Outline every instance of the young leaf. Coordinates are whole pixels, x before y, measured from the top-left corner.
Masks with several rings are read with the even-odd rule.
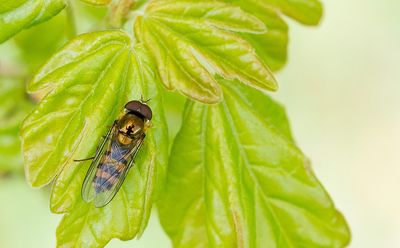
[[[186,107],[182,127],[176,138],[171,154],[166,188],[160,201],[159,211],[162,225],[172,240],[175,247],[343,247],[349,242],[349,231],[346,223],[342,216],[335,208],[327,193],[315,177],[306,158],[296,146],[290,133],[288,121],[282,107],[260,92],[235,82],[221,81],[225,98],[219,105],[209,106],[199,103],[189,102]]]
[[[165,174],[168,147],[165,126],[162,109],[162,103],[159,98],[158,87],[155,83],[154,69],[148,66],[141,58],[146,58],[136,49],[137,60],[133,59],[132,69],[129,73],[131,79],[138,83],[138,88],[131,90],[143,92],[146,97],[151,97],[150,105],[152,109],[159,116],[154,116],[152,130],[147,134],[145,142],[136,160],[136,166],[131,169],[120,191],[110,204],[100,209],[84,203],[79,197],[83,179],[88,167],[78,168],[66,168],[58,177],[53,187],[51,202],[52,210],[56,212],[70,211],[64,217],[57,230],[57,242],[60,247],[68,246],[75,247],[77,240],[82,247],[102,247],[112,238],[119,238],[123,240],[128,240],[141,235],[146,226],[154,197],[155,187],[161,185]]]
[[[93,247],[104,246],[111,238],[130,239],[141,234],[146,226],[156,190],[164,177],[168,145],[166,126],[154,68],[144,49],[139,46],[132,48],[129,37],[122,31],[103,31],[78,36],[57,53],[45,64],[29,86],[30,90],[46,92],[46,96],[35,111],[25,120],[22,131],[27,181],[34,186],[41,186],[47,184],[57,175],[53,185],[51,200],[51,208],[53,212],[66,214],[59,226],[57,232],[58,246],[74,246]],[[74,163],[73,159],[92,157],[98,144],[108,128],[123,110],[123,106],[128,100],[139,99],[142,94],[144,98],[151,98],[150,105],[154,114],[151,127],[147,134],[144,144],[138,154],[135,165],[130,171],[120,191],[108,206],[99,209],[82,201],[80,194],[82,183],[90,163]]]
[[[267,6],[271,6],[282,12],[288,16],[304,24],[309,25],[314,25],[318,24],[321,18],[322,14],[322,6],[319,0],[238,0],[241,1],[249,1],[255,3],[257,2]]]
[[[245,33],[239,34],[253,46],[257,54],[262,61],[269,66],[272,71],[276,71],[283,67],[286,62],[287,58],[288,30],[287,25],[276,10],[265,4],[263,4],[259,1],[243,0],[239,0],[233,3],[237,5],[244,10],[251,13],[263,22],[267,28],[268,31],[262,34],[255,34]]]
[[[19,127],[23,119],[29,112],[33,105],[29,102],[25,93],[25,89],[22,80],[11,79],[11,78],[0,77],[0,174],[15,171],[22,171],[22,157],[19,136]]]
[[[175,89],[192,98],[207,103],[215,103],[221,99],[221,90],[213,76],[215,72],[226,78],[237,78],[246,84],[261,90],[275,90],[277,86],[272,74],[266,65],[256,54],[253,48],[240,34],[245,33],[262,33],[266,31],[265,26],[259,19],[247,12],[231,4],[218,1],[209,1],[182,0],[178,1],[153,1],[149,3],[144,16],[138,18],[135,24],[135,34],[139,41],[143,42],[156,60],[157,66],[165,86],[169,89]]]
[[[25,28],[28,28],[49,19],[61,11],[65,6],[64,0],[18,0],[16,1],[4,1],[0,3],[0,44],[6,40]]]
[[[127,100],[126,90],[127,60],[130,55],[129,39],[123,32],[102,32],[83,35],[73,40],[51,58],[34,78],[28,87],[31,92],[40,92],[47,94],[45,99],[40,103],[36,109],[23,123],[22,134],[26,173],[27,180],[34,186],[41,186],[48,183],[61,171],[63,167],[72,162],[72,156],[79,157],[88,157],[89,153],[95,145],[96,139],[104,133],[106,126],[111,124]]]
[[[223,0],[225,1],[238,6],[247,12],[252,14],[262,21],[266,26],[268,31],[262,34],[252,34],[244,33],[240,35],[247,40],[254,48],[257,54],[263,62],[269,66],[274,71],[279,70],[285,64],[287,56],[288,30],[287,25],[280,16],[281,12],[291,17],[304,24],[311,25],[315,25],[319,23],[322,15],[322,4],[317,0],[303,0],[299,1],[287,0],[232,0]]]
[[[94,5],[106,5],[110,3],[112,1],[110,0],[80,0],[83,2]]]

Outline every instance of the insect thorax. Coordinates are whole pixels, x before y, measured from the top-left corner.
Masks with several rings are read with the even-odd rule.
[[[144,129],[144,119],[138,116],[133,113],[126,113],[118,122],[118,131],[117,139],[120,144],[126,146],[132,144],[133,141],[139,137],[143,135]]]

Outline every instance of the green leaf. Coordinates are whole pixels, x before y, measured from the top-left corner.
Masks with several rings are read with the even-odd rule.
[[[251,13],[263,22],[267,28],[268,32],[261,34],[241,34],[254,48],[257,54],[262,60],[266,64],[274,71],[281,69],[284,65],[287,59],[288,29],[287,25],[281,17],[280,18],[281,13],[285,14],[304,24],[311,25],[315,25],[319,23],[322,15],[322,4],[317,0],[246,0],[227,0],[225,1],[238,6],[247,12]]]
[[[141,234],[146,226],[157,189],[164,179],[168,144],[166,127],[161,98],[159,93],[157,76],[154,72],[154,66],[142,47],[138,46],[133,48],[129,37],[122,31],[105,31],[81,35],[70,42],[45,64],[29,86],[30,91],[47,92],[46,96],[36,109],[23,123],[22,133],[27,181],[34,186],[41,186],[47,184],[57,176],[54,182],[51,197],[51,210],[57,213],[66,213],[57,230],[57,238],[58,246],[98,247],[103,246],[111,239],[115,237],[126,240]],[[81,186],[90,163],[74,163],[73,159],[92,157],[101,137],[121,112],[125,103],[132,99],[140,99],[141,94],[145,98],[152,98],[149,103],[154,115],[150,129],[136,159],[136,164],[130,171],[121,189],[111,203],[103,208],[97,208],[82,201],[80,194]]]
[[[244,33],[240,35],[249,42],[254,48],[257,54],[264,63],[266,64],[274,71],[281,69],[285,65],[287,58],[288,32],[287,25],[276,10],[258,1],[252,2],[248,2],[251,0],[240,0],[234,3],[243,9],[260,19],[265,25],[268,31],[262,34],[250,34]]]
[[[135,34],[139,41],[143,42],[155,59],[163,82],[167,89],[175,89],[189,97],[207,103],[214,103],[221,100],[221,91],[214,77],[215,73],[227,78],[238,78],[244,83],[261,90],[276,90],[277,86],[274,77],[266,65],[256,54],[253,47],[239,34],[246,33],[256,34],[266,32],[265,25],[259,19],[247,12],[231,4],[218,1],[206,1],[182,0],[180,1],[151,1],[147,7],[144,16],[138,18],[135,24]]]
[[[66,164],[70,164],[73,159],[71,155],[85,158],[95,145],[96,140],[105,130],[105,126],[109,125],[120,111],[127,98],[124,86],[127,68],[125,61],[129,56],[129,38],[121,32],[103,32],[83,35],[69,43],[46,63],[28,86],[31,93],[40,91],[48,96],[40,103],[35,112],[31,114],[23,124],[22,133],[24,144],[24,151],[27,180],[34,186],[41,186],[50,182],[62,169]]]
[[[59,51],[52,56],[50,61],[47,62],[34,77],[28,86],[28,92],[36,92],[41,91],[46,93],[53,90],[63,84],[65,80],[59,80],[61,76],[70,79],[68,74],[67,76],[57,72],[57,70],[71,70],[75,74],[81,71],[82,75],[71,75],[75,76],[77,81],[81,80],[84,81],[91,79],[90,77],[99,76],[99,72],[107,65],[109,61],[113,59],[114,63],[119,61],[114,57],[121,54],[116,54],[113,52],[120,52],[120,53],[129,51],[130,38],[125,33],[117,31],[113,32],[108,32],[100,32],[88,33],[80,36],[67,44]],[[102,64],[97,63],[97,57],[101,58]],[[86,68],[82,69],[82,64]],[[89,68],[94,68],[90,70],[85,70]]]
[[[239,6],[244,9],[252,9],[251,13],[258,12],[260,13],[266,10],[269,12],[272,11],[277,14],[282,13],[304,24],[309,25],[316,25],[320,22],[323,12],[322,3],[318,0],[223,0]]]
[[[322,5],[319,0],[241,0],[244,1],[249,1],[255,3],[257,2],[267,6],[271,6],[282,12],[288,16],[304,24],[310,25],[314,25],[318,24],[321,18],[323,11]]]
[[[94,5],[107,5],[112,1],[110,0],[80,0],[83,2]]]
[[[192,102],[187,104],[184,114],[182,127],[175,140],[171,153],[166,189],[160,201],[159,211],[162,225],[172,240],[175,247],[343,247],[349,242],[349,230],[343,217],[335,208],[329,196],[313,174],[308,160],[297,147],[292,138],[285,112],[281,106],[262,93],[236,82],[221,80],[225,99],[218,105],[210,106]]]
[[[22,121],[29,112],[32,107],[32,103],[28,99],[25,90],[24,83],[20,80],[10,78],[0,77],[0,174],[10,172],[22,171],[22,157],[19,136],[19,127]]]
[[[18,0],[16,1],[7,1],[0,3],[0,43],[1,43],[8,39],[23,29],[28,28],[32,26],[45,21],[49,19],[61,11],[65,6],[64,0]]]

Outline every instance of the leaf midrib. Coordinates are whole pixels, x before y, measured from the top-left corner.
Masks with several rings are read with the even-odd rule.
[[[243,164],[246,165],[248,171],[260,192],[263,192],[262,196],[265,202],[265,204],[268,208],[274,219],[274,221],[278,226],[280,230],[280,233],[282,233],[289,246],[294,248],[295,247],[292,243],[292,241],[287,237],[289,237],[285,230],[280,223],[273,207],[268,203],[268,199],[266,194],[260,185],[258,179],[254,174],[251,168],[248,168],[248,165],[251,164],[248,159],[247,154],[242,148],[240,145],[240,142],[236,136],[237,135],[231,135],[233,136],[235,141],[235,145],[242,155],[241,157],[243,158],[244,162]],[[233,119],[229,108],[224,101],[220,103],[222,108],[223,108],[226,115],[227,122],[233,132],[231,133],[237,133],[238,131],[235,126],[234,123],[235,123]]]
[[[285,141],[284,143],[288,146],[290,151],[293,151],[292,155],[297,157],[303,160],[303,156],[300,150],[294,144],[290,137],[288,137],[279,129],[273,124],[269,124],[266,128],[270,129],[270,130],[275,136],[281,140]],[[276,200],[280,201],[285,202],[305,211],[308,214],[312,213],[316,209],[311,209],[301,204],[292,202],[282,197],[268,196],[272,200]],[[240,93],[234,87],[230,87],[223,85],[224,88],[229,90],[224,90],[224,95],[230,95],[231,99],[236,99],[241,98]],[[267,121],[259,117],[259,116],[254,108],[248,108],[248,111],[256,118],[257,118],[260,123],[266,125]],[[293,174],[297,171],[303,168],[303,166],[299,165],[293,170],[289,173]],[[315,218],[315,215],[311,215],[315,220],[320,221],[320,218]],[[271,169],[271,167],[263,167],[267,169]],[[247,163],[250,164],[252,163]]]
[[[263,34],[264,32],[254,30],[250,29],[247,29],[243,26],[236,24],[238,22],[233,22],[237,25],[230,25],[225,21],[220,20],[215,18],[208,18],[205,14],[205,16],[194,17],[190,16],[182,16],[185,18],[179,18],[175,15],[160,13],[152,13],[151,16],[152,18],[168,20],[173,22],[177,19],[181,20],[184,22],[196,24],[213,26],[214,28],[230,32],[235,32],[251,34]]]

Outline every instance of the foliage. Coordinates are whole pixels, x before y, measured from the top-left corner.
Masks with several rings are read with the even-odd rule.
[[[177,136],[171,153],[167,187],[160,202],[160,216],[164,228],[172,239],[175,247],[265,247],[266,243],[270,247],[342,247],[348,243],[348,230],[342,215],[335,210],[331,200],[314,175],[307,159],[296,146],[291,135],[288,122],[283,108],[265,95],[255,90],[231,81],[219,80],[223,87],[224,99],[219,105],[209,106],[189,101],[185,109],[182,127]]]
[[[160,74],[167,89],[175,89],[192,98],[207,103],[214,103],[221,100],[221,91],[213,75],[217,73],[227,78],[237,78],[248,84],[261,90],[276,89],[276,83],[268,67],[259,59],[250,44],[234,32],[253,33],[262,33],[266,31],[265,25],[258,19],[237,7],[223,2],[207,1],[176,1],[172,3],[168,1],[154,1],[149,4],[143,17],[139,17],[135,24],[135,33],[139,41],[143,42],[156,59]]]
[[[19,136],[18,138],[19,127],[23,119],[32,108],[32,104],[25,93],[23,82],[17,79],[2,77],[0,77],[0,174],[21,171],[22,169],[22,160]]]
[[[14,41],[19,49],[23,66],[26,66],[28,71],[27,76],[30,76],[37,71],[42,64],[59,48],[67,41],[68,34],[65,26],[68,26],[67,18],[64,11],[50,20],[26,30],[16,35]],[[52,30],[52,32],[48,32],[48,30]],[[40,39],[36,38],[40,36]]]
[[[118,31],[105,31],[80,35],[52,57],[35,77],[29,86],[30,92],[45,91],[46,97],[38,106],[35,112],[26,119],[22,128],[22,133],[27,179],[34,186],[44,186],[56,177],[51,194],[51,210],[57,213],[67,213],[58,229],[58,245],[63,246],[74,246],[75,242],[82,241],[82,246],[103,246],[113,237],[124,239],[130,239],[143,231],[149,217],[156,185],[162,182],[165,172],[167,150],[168,146],[161,98],[158,92],[157,77],[147,56],[140,46],[131,48],[130,39],[125,33]],[[99,138],[113,122],[128,99],[139,99],[141,94],[152,99],[150,105],[156,114],[153,120],[153,126],[147,135],[145,144],[140,151],[137,164],[130,173],[117,197],[106,207],[98,209],[89,204],[84,203],[80,196],[80,188],[90,162],[78,165],[72,159],[91,157],[94,154]],[[41,146],[40,150],[35,148]]]
[[[49,19],[55,15],[62,10],[65,6],[64,0],[17,0],[15,1],[4,1],[0,2],[0,43],[3,42],[17,33],[23,29],[25,29]]]
[[[39,187],[53,182],[50,207],[53,212],[65,214],[57,230],[57,245],[65,247],[103,247],[111,238],[130,239],[141,236],[146,227],[153,203],[158,201],[161,223],[176,247],[262,247],[266,245],[273,247],[344,247],[349,241],[349,231],[346,223],[313,173],[307,159],[293,141],[286,115],[282,107],[265,94],[278,88],[272,72],[285,65],[287,54],[288,28],[281,14],[307,25],[316,25],[322,16],[322,7],[318,0],[164,0],[134,1],[80,0],[86,3],[109,8],[108,26],[124,30],[95,31],[76,36],[50,57],[34,76],[28,86],[29,92],[44,97],[24,122],[21,131],[27,180],[32,186]],[[130,99],[140,99],[141,95],[152,100],[148,103],[154,112],[154,120],[133,167],[115,199],[104,208],[96,208],[80,199],[80,188],[90,162],[75,164],[74,159],[91,157],[107,127],[120,115],[124,104]],[[21,30],[48,19],[57,14],[66,5],[62,0],[17,1],[0,5],[0,41],[4,41]],[[169,144],[163,103],[164,88],[177,91],[189,99],[184,112],[182,126],[174,141],[169,160],[168,155]],[[26,60],[34,63],[49,55],[44,47],[49,46],[53,50],[66,39],[66,32],[56,32],[43,43],[31,44],[37,53],[29,56],[29,38],[38,34],[33,31],[16,36],[16,41]],[[71,17],[73,5],[68,5],[68,18],[53,17],[54,25],[36,27],[41,32],[55,29],[61,24],[74,25]]]

